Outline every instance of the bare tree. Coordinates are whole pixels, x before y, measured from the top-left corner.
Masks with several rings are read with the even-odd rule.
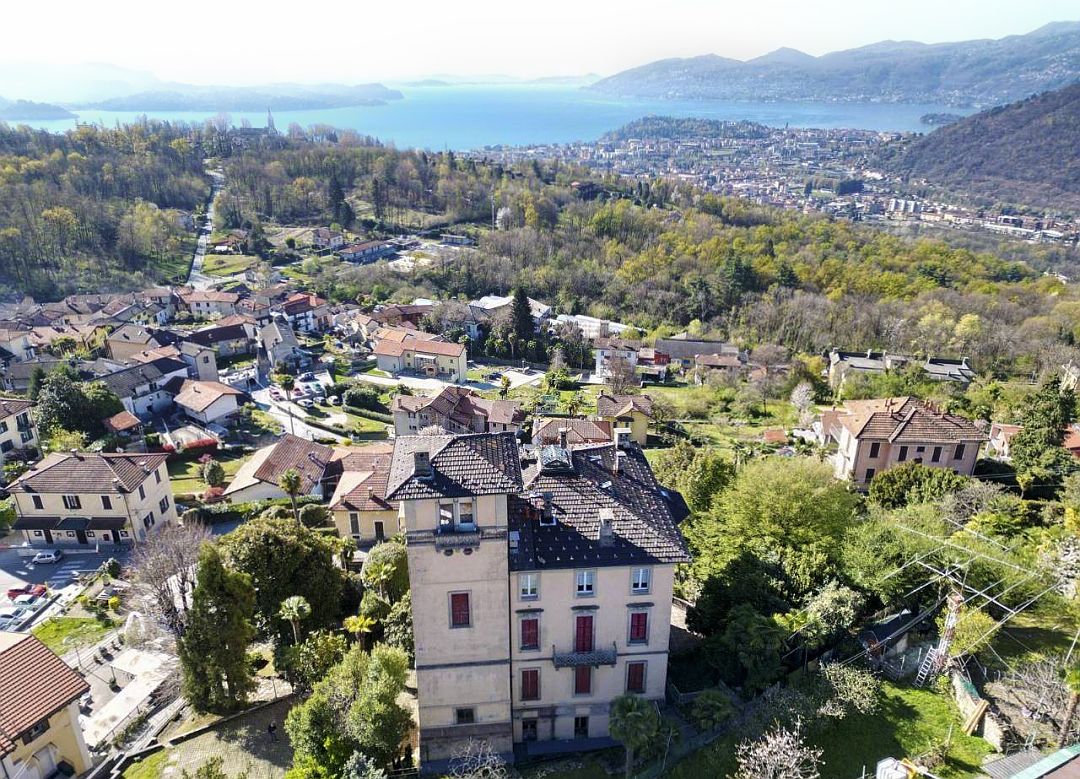
[[[736,757],[739,766],[735,775],[736,779],[819,779],[822,750],[806,745],[802,736],[801,722],[797,721],[791,729],[780,726],[776,726],[756,740],[747,740],[737,746]]]
[[[608,363],[608,383],[613,393],[617,395],[626,393],[630,390],[638,386],[638,380],[634,368],[626,358],[619,356],[612,356]]]
[[[170,525],[149,536],[146,541],[136,546],[131,561],[134,582],[141,591],[143,607],[148,616],[177,638],[183,635],[191,603],[191,596],[194,586],[195,570],[200,548],[212,536],[207,526],[198,521],[188,521],[183,524]]]
[[[791,392],[790,400],[799,413],[799,424],[804,427],[808,426],[810,422],[810,409],[813,403],[814,394],[813,389],[810,383],[804,381],[796,385]]]
[[[456,751],[451,761],[449,776],[455,779],[506,779],[509,775],[505,761],[493,751],[487,740],[471,739]]]

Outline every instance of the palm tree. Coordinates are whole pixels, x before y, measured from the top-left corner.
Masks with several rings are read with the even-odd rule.
[[[293,391],[295,387],[295,378],[291,375],[287,374],[283,374],[279,377],[278,382],[284,391],[286,396],[286,401],[291,401]],[[294,435],[294,426],[292,406],[287,403],[286,407],[288,411],[290,419],[290,433]]]
[[[626,752],[625,775],[628,779],[631,775],[634,763],[634,753],[645,747],[658,734],[660,722],[659,716],[653,703],[635,695],[626,694],[618,697],[611,703],[609,728],[611,736],[623,744]]]
[[[294,468],[290,468],[280,475],[279,486],[290,498],[295,519],[298,525],[300,524],[299,511],[297,505],[297,497],[301,490],[301,477],[298,471]]]
[[[583,399],[580,393],[574,392],[568,399],[565,404],[568,413],[571,418],[576,418],[580,412],[583,404]]]
[[[1066,672],[1065,677],[1065,683],[1070,693],[1062,721],[1059,737],[1059,748],[1064,748],[1066,743],[1077,708],[1080,703],[1080,666],[1076,666]]]
[[[366,636],[372,633],[377,623],[375,619],[366,615],[356,615],[347,617],[342,623],[346,631],[353,635],[360,644],[361,649],[367,650],[367,641]]]
[[[300,622],[311,615],[311,607],[308,601],[302,596],[297,595],[289,597],[282,602],[279,612],[279,616],[290,623],[292,627],[294,639],[294,644],[300,644]]]

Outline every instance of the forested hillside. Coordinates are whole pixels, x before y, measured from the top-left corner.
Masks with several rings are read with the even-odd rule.
[[[70,292],[99,291],[146,286],[185,274],[194,236],[188,217],[205,199],[210,189],[190,129],[152,122],[111,129],[84,126],[62,135],[21,128],[10,128],[0,122],[0,292],[30,293],[44,300]]]
[[[1080,210],[1080,82],[1071,86],[977,114],[918,138],[910,143],[885,147],[880,161],[886,169],[908,179],[914,184],[924,180],[942,187],[969,193],[986,204],[1011,203],[1071,211]]]

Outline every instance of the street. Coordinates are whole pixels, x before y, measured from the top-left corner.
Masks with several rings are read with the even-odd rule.
[[[224,184],[224,174],[217,170],[207,170],[213,181],[211,192],[206,214],[206,222],[205,227],[201,228],[189,276],[187,281],[187,285],[197,289],[206,289],[221,280],[201,273],[208,245],[209,237],[213,229],[214,201]]]

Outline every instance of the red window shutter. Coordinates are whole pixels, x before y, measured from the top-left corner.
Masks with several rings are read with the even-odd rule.
[[[588,666],[579,666],[575,668],[575,681],[574,690],[575,694],[589,694],[591,691],[591,668]]]
[[[521,698],[524,700],[535,700],[539,698],[539,671],[534,669],[522,670],[521,679]]]
[[[537,648],[539,645],[539,621],[535,618],[529,618],[521,620],[521,648]]]
[[[648,614],[645,612],[632,612],[630,619],[630,641],[643,641],[647,640],[648,630]]]
[[[455,593],[451,595],[451,623],[453,627],[462,627],[470,625],[470,606],[468,593]]]
[[[645,662],[633,662],[628,664],[627,679],[627,692],[632,693],[644,693],[645,683]]]
[[[586,616],[577,616],[576,621],[575,648],[575,652],[591,652],[593,649],[593,618],[590,614]]]

